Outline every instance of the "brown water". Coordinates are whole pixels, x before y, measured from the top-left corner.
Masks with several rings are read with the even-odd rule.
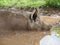
[[[0,45],[39,45],[39,41],[40,41],[42,37],[50,33],[49,31],[28,31],[30,32],[26,31],[14,31],[16,32],[11,32],[4,35],[5,34],[1,33],[0,38]]]

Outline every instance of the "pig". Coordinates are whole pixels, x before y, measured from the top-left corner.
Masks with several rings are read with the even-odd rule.
[[[38,15],[38,11],[36,7],[32,12],[29,13],[31,14],[27,14],[26,11],[24,13],[19,11],[19,13],[15,12],[15,13],[12,11],[6,10],[8,11],[0,11],[0,29],[2,29],[6,30],[4,29],[9,30],[49,30],[50,28],[48,25],[44,24],[45,23],[40,20],[40,16]],[[26,13],[26,14],[25,15],[25,13]]]

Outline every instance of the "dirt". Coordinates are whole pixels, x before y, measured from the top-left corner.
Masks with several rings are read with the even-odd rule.
[[[26,25],[27,25],[27,19],[26,18],[22,18],[23,16],[19,17],[20,14],[22,15],[25,14],[26,15],[26,9],[23,10],[23,9],[20,9],[19,10],[14,8],[9,8],[9,9],[6,8],[0,8],[0,45],[39,45],[40,40],[46,35],[50,34],[50,30],[47,31],[45,30],[43,31],[42,30],[39,31],[39,30],[30,30],[29,31],[26,29],[27,27]],[[55,8],[41,8],[40,11],[39,15],[47,15],[45,18],[42,19],[46,19],[45,22],[48,22],[49,24],[52,24],[52,21],[53,23],[57,22],[57,20],[59,21],[60,20],[60,18],[59,19],[57,19],[56,20],[54,19],[52,20],[51,18],[46,18],[47,16],[51,16],[51,15],[60,15],[60,10],[59,9],[55,9]],[[25,30],[20,30],[21,29],[21,27],[24,27]],[[10,12],[12,12],[13,14],[10,14],[10,16],[6,16],[6,15],[9,15]],[[12,29],[10,29],[12,25],[14,27],[13,30]],[[11,15],[12,15],[12,19],[13,19],[12,22],[11,22],[11,19],[10,19],[11,18]],[[22,26],[20,26],[20,21]],[[6,12],[8,10],[9,12],[8,13]],[[17,17],[16,14],[19,14]],[[23,21],[19,19],[23,19]],[[13,16],[14,13],[15,17]],[[27,11],[30,11],[27,9]],[[5,12],[2,12],[2,11],[5,11]],[[9,23],[6,23],[6,21]],[[6,20],[9,19],[8,21]],[[47,19],[49,19],[49,21]],[[11,25],[10,23],[12,23]],[[26,19],[26,22],[25,19]],[[22,13],[22,12],[24,12]],[[1,13],[3,13],[1,14]],[[18,24],[16,25],[16,24]],[[2,9],[3,9],[3,10]],[[5,16],[6,16],[6,17]],[[43,20],[44,21],[44,20]],[[24,22],[25,21],[25,22]],[[23,23],[22,22],[23,22]],[[22,24],[23,24],[23,25]],[[26,24],[26,25],[25,25]],[[14,26],[15,26],[15,27]],[[10,27],[10,28],[9,27]],[[17,30],[16,30],[17,29]]]

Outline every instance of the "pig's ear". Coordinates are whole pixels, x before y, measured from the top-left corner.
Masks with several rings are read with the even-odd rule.
[[[37,14],[38,11],[37,8],[34,8],[33,12],[32,10],[32,15],[35,14]]]
[[[32,12],[28,12],[31,14],[29,14],[29,18],[32,19],[34,12],[35,14],[35,8]]]
[[[35,23],[37,16],[37,9],[34,9],[31,16],[31,18]]]
[[[29,18],[31,21],[32,23],[32,21],[36,22],[36,21],[38,14],[37,15],[38,11],[36,7],[29,16]]]
[[[39,15],[39,8],[34,8],[33,12],[32,10],[32,15]]]

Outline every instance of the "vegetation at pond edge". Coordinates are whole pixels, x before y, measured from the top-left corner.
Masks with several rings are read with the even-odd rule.
[[[37,7],[46,6],[59,7],[60,7],[60,0],[0,0],[0,6],[5,7],[12,7],[13,6],[22,7],[26,6],[27,7]]]
[[[52,29],[51,27],[51,32],[53,32],[59,35],[57,36],[60,37],[60,22],[56,23],[58,24],[53,25]]]

